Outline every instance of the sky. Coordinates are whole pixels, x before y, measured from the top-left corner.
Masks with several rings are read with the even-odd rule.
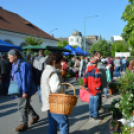
[[[4,9],[18,14],[35,25],[40,28],[44,31],[50,34],[53,34],[55,38],[59,38],[62,37],[62,38],[70,36],[75,30],[80,31],[84,37],[84,18],[87,17],[92,17],[94,18],[87,18],[86,21],[86,36],[92,35],[96,35],[100,36],[101,33],[102,38],[109,40],[111,36],[116,35],[121,35],[123,29],[126,23],[122,19],[121,21],[121,17],[126,5],[128,4],[127,0],[0,0],[0,4]],[[98,17],[94,17],[92,16],[98,15]]]

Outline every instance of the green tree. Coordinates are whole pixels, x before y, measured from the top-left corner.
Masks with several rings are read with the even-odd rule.
[[[107,40],[103,39],[102,39],[98,41],[93,44],[90,49],[89,51],[93,56],[94,51],[99,51],[100,52],[102,56],[107,57],[105,56],[111,55],[111,46],[110,42],[109,44]]]
[[[127,43],[127,45],[131,46],[129,47],[133,49],[130,50],[133,50],[134,46],[134,0],[128,0],[129,4],[126,6],[125,10],[122,15],[121,19],[124,19],[122,20],[127,21],[127,23],[124,28],[123,31],[123,33],[121,35]]]
[[[52,51],[46,50],[44,52],[45,55],[49,55],[51,52]]]
[[[72,45],[72,47],[76,49],[77,47],[77,45]]]
[[[34,46],[38,46],[42,44],[44,42],[42,38],[38,38],[34,36],[27,36],[29,37],[24,37],[25,42],[30,45]]]
[[[115,56],[115,52],[127,52],[128,51],[128,47],[125,41],[115,41],[112,45],[112,56]]]
[[[57,46],[62,47],[66,47],[64,46],[68,45],[68,42],[65,40],[59,40],[57,44]]]

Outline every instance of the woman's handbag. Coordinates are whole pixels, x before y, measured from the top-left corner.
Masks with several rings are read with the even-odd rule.
[[[19,87],[17,82],[12,80],[11,78],[10,84],[8,90],[8,95],[19,95]]]
[[[79,94],[80,96],[80,100],[84,102],[89,102],[90,96],[90,94],[88,90],[86,89],[80,89]]]
[[[62,85],[66,84],[71,86],[74,91],[74,95],[70,95],[61,93],[57,93],[57,94],[52,93],[49,95],[49,99],[50,113],[60,114],[65,115],[71,115],[71,114],[73,110],[76,105],[77,101],[77,97],[76,95],[75,88],[69,83],[62,83]]]
[[[111,82],[112,81],[111,76],[111,74],[109,68],[106,72],[107,80],[107,82]]]

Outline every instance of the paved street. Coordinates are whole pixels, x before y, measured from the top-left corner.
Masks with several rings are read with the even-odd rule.
[[[18,126],[20,124],[19,119],[19,115],[17,111],[17,99],[15,100],[11,100],[13,99],[9,96],[3,97],[5,96],[0,96],[0,134],[15,134],[15,132],[13,132],[13,128]],[[94,124],[89,119],[89,114],[88,103],[82,102],[80,100],[78,96],[78,101],[77,105],[74,110],[71,116],[69,116],[70,130],[70,134],[86,134],[85,131],[83,131],[85,128],[85,126],[88,131],[89,126],[88,128],[83,124],[87,124],[87,122],[90,122],[90,124]],[[40,104],[38,100],[38,94],[36,94],[32,97],[31,102],[31,103],[34,109],[36,110],[40,117],[40,121],[36,124],[29,128],[27,131],[23,132],[23,134],[47,134],[48,126],[47,112],[41,112],[41,108]],[[75,79],[71,79],[69,82],[73,84],[75,86],[76,90],[77,96],[79,95],[79,87],[74,80]],[[108,100],[103,97],[103,104],[107,102],[113,96],[109,96]],[[69,94],[73,94],[73,90],[72,92],[70,88],[69,89],[67,92]],[[96,122],[95,124],[97,124]]]

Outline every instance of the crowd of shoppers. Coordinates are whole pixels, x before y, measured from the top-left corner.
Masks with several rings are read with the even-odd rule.
[[[1,79],[2,87],[2,91],[3,95],[7,95],[10,78],[17,83],[19,88],[18,101],[18,110],[20,115],[20,119],[21,123],[18,127],[14,128],[14,131],[20,132],[28,129],[28,113],[32,118],[29,124],[30,125],[37,123],[39,119],[39,115],[35,112],[30,103],[31,98],[38,90],[39,98],[40,103],[41,101],[42,107],[41,109],[44,113],[46,110],[48,114],[49,126],[49,134],[57,134],[57,126],[58,126],[62,134],[69,134],[69,127],[68,116],[59,114],[50,113],[49,109],[49,93],[64,93],[65,87],[60,85],[65,81],[66,76],[68,73],[68,69],[69,67],[65,58],[61,54],[57,52],[53,52],[46,58],[44,54],[44,51],[40,50],[37,57],[33,57],[28,53],[25,60],[17,50],[10,50],[8,53],[8,60],[5,55],[1,55],[0,66]],[[126,69],[127,59],[125,58],[120,58],[116,57],[115,59],[111,57],[101,57],[101,52],[94,52],[93,58],[84,57],[84,56],[73,58],[74,66],[73,72],[74,70],[76,77],[76,81],[79,77],[83,78],[83,87],[88,89],[90,94],[89,107],[89,117],[97,120],[101,119],[99,115],[99,109],[103,109],[102,106],[102,93],[104,90],[105,97],[108,98],[108,92],[107,87],[108,83],[112,81],[113,77],[120,77],[120,71],[124,71]],[[34,81],[33,69],[37,69],[36,70],[40,84],[37,86]],[[134,69],[134,61],[131,59],[128,69]],[[112,79],[108,80],[107,72],[110,72],[110,78]],[[12,68],[11,66],[12,63]],[[115,70],[115,75],[114,73]]]

